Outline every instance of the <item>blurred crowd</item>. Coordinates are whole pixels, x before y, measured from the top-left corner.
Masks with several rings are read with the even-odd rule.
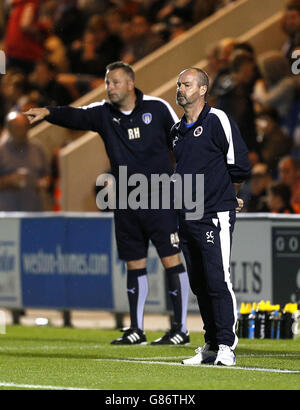
[[[282,21],[282,29],[286,36],[286,41],[281,50],[271,50],[258,56],[251,44],[239,42],[231,38],[224,39],[219,43],[210,47],[207,53],[209,64],[209,73],[212,79],[209,101],[212,106],[223,110],[236,121],[247,144],[252,168],[251,176],[240,193],[245,203],[244,212],[266,212],[292,214],[300,212],[300,61],[296,62],[300,55],[300,0],[287,0]]]
[[[3,126],[5,115],[14,107],[31,107],[45,105],[61,105],[68,104],[102,83],[106,66],[111,62],[120,60],[133,64],[161,46],[180,35],[230,1],[224,0],[115,0],[4,0],[3,6],[4,20],[0,48],[5,50],[7,61],[7,75],[1,79],[0,114],[0,127]]]
[[[32,107],[48,105],[66,105],[102,83],[106,65],[113,61],[120,60],[133,64],[161,46],[177,37],[231,1],[228,0],[31,0],[4,0],[4,19],[1,48],[5,50],[7,58],[7,74],[0,78],[0,133],[8,113],[24,111]],[[286,37],[286,42],[281,50],[271,51],[258,56],[252,45],[228,37],[207,49],[208,73],[211,79],[209,102],[212,106],[223,110],[236,121],[248,146],[252,170],[251,178],[244,186],[240,195],[245,200],[245,212],[300,213],[300,64],[295,57],[300,58],[300,0],[286,0],[282,22],[282,29]],[[3,186],[1,182],[2,170],[0,145],[0,200]],[[45,178],[44,169],[39,178]]]

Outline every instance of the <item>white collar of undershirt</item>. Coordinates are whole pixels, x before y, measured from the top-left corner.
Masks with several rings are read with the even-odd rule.
[[[129,115],[134,111],[132,110],[129,110],[125,111],[120,111],[125,115]]]

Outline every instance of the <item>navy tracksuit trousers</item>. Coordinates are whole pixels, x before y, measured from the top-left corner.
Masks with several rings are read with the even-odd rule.
[[[237,316],[236,300],[233,291],[230,279],[230,258],[232,238],[236,216],[235,211],[217,212],[213,217],[192,221],[185,220],[184,212],[180,216],[180,227],[179,232],[182,250],[185,258],[192,292],[197,296],[200,312],[204,323],[205,337],[205,341],[215,347],[221,344],[229,345],[233,350],[236,347],[238,340],[235,332]]]

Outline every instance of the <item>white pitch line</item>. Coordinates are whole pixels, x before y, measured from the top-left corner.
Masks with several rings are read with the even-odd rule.
[[[85,390],[83,391],[90,390],[94,390],[92,389],[85,388],[65,387],[58,386],[38,385],[20,384],[12,383],[0,382],[0,387],[10,387],[19,388],[36,389],[55,390],[61,390],[77,391]]]
[[[238,354],[238,358],[253,358],[251,357],[259,358],[278,357],[278,358],[291,357],[300,358],[300,353],[298,354]],[[193,356],[189,356],[189,357],[186,355],[182,356],[167,356],[147,357],[142,357],[136,358],[137,357],[130,358],[130,357],[127,359],[132,360],[164,360],[177,359],[177,360],[190,358]]]
[[[265,368],[248,367],[228,366],[214,366],[210,365],[188,366],[184,365],[178,362],[169,362],[157,361],[139,360],[117,359],[108,359],[102,358],[104,359],[92,359],[98,361],[103,361],[120,362],[127,363],[150,364],[162,365],[173,366],[179,366],[187,368],[188,367],[194,367],[212,369],[222,369],[250,371],[265,372],[275,373],[294,374],[300,374],[300,370],[277,369]]]

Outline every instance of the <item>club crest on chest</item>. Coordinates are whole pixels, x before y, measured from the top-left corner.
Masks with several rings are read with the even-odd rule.
[[[203,128],[204,127],[201,126],[197,127],[194,131],[194,137],[199,137],[203,132]]]
[[[144,113],[142,116],[142,118],[143,122],[147,125],[151,123],[152,121],[152,114],[150,113]]]

